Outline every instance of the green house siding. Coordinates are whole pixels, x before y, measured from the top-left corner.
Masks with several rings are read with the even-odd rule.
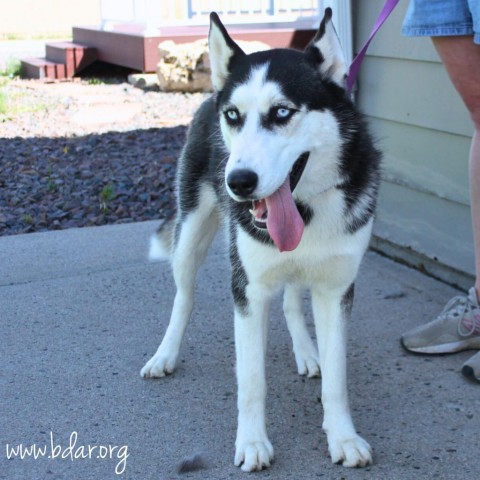
[[[473,127],[467,111],[454,89],[429,39],[402,37],[401,28],[408,2],[403,0],[372,43],[359,76],[357,98],[358,104],[369,120],[380,147],[384,152],[383,178],[374,233],[376,246],[412,263],[419,264],[436,275],[465,287],[471,282],[474,271],[474,257],[470,215],[468,183],[468,155]],[[384,0],[353,1],[354,50],[358,51],[366,39],[383,4]]]

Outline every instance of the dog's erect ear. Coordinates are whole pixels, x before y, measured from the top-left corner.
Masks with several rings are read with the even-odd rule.
[[[341,45],[332,21],[332,12],[331,8],[327,8],[317,33],[313,39],[305,49],[305,53],[309,61],[315,64],[322,74],[342,87],[345,87],[345,81],[348,71]]]
[[[230,72],[232,63],[237,57],[245,55],[241,48],[231,39],[216,13],[212,12],[210,16],[209,47],[211,72],[211,78],[213,86],[216,91],[221,91]]]

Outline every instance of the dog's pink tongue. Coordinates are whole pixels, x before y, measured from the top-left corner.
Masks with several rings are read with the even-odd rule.
[[[294,202],[290,188],[289,175],[280,188],[270,196],[265,199],[268,211],[267,222],[267,229],[270,235],[280,252],[294,250],[300,242],[303,233],[304,223]]]

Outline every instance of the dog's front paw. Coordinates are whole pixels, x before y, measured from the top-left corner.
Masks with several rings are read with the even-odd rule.
[[[306,376],[309,378],[320,377],[320,369],[318,360],[318,356],[315,351],[311,352],[306,352],[302,351],[298,352],[294,351],[297,366],[298,374],[302,376]]]
[[[372,463],[372,450],[369,444],[364,439],[357,435],[353,437],[340,439],[328,438],[329,450],[333,463],[340,464],[346,467],[364,467]]]
[[[246,472],[259,471],[270,466],[273,459],[273,448],[268,438],[258,441],[243,442],[237,440],[235,458],[234,462],[235,466],[241,466],[241,469]]]
[[[176,363],[176,359],[163,354],[157,352],[145,365],[142,369],[140,373],[142,377],[147,378],[159,378],[173,373]]]
[[[311,378],[320,376],[320,369],[317,349],[309,336],[302,341],[295,340],[293,348],[297,369],[299,375]]]

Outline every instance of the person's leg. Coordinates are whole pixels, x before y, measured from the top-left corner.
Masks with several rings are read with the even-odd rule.
[[[453,84],[460,95],[470,113],[473,122],[474,130],[470,153],[470,188],[472,223],[474,238],[476,280],[474,287],[468,293],[467,297],[462,296],[456,297],[449,302],[442,313],[431,322],[411,330],[402,336],[401,342],[405,349],[419,353],[451,353],[468,349],[480,349],[480,183],[480,45],[474,44],[472,36],[451,36],[447,37],[433,37],[433,42],[447,70]],[[475,364],[475,371],[480,369],[480,363],[477,369]]]
[[[472,36],[451,36],[447,37],[432,37],[435,46],[445,66],[453,84],[460,95],[471,115],[474,126],[474,133],[470,153],[470,187],[472,222],[474,237],[476,282],[475,287],[478,299],[480,296],[480,45],[474,44]]]

